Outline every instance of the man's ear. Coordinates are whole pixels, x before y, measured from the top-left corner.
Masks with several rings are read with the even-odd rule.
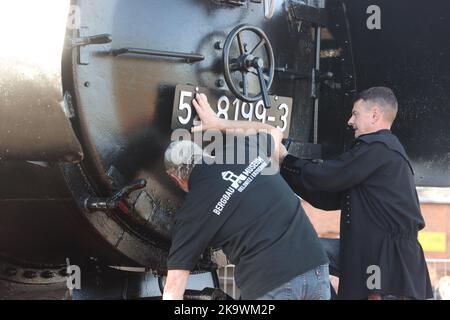
[[[172,173],[167,172],[169,173],[168,174],[171,180],[179,187],[181,187],[181,183],[182,183],[181,179],[176,175]]]
[[[185,192],[189,192],[188,181],[183,179],[172,173],[168,173],[168,174],[171,179],[171,180],[175,182],[177,186]]]
[[[377,122],[381,119],[383,115],[382,114],[382,110],[379,105],[374,105],[374,107],[372,109],[372,124],[376,123]]]

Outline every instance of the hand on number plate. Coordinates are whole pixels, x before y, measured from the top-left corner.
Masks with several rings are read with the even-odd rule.
[[[219,130],[219,124],[221,120],[219,118],[216,114],[212,109],[207,100],[206,96],[203,94],[196,94],[194,101],[193,99],[193,104],[199,117],[201,121],[199,125],[194,123],[194,127],[192,127],[191,131],[194,132],[207,131],[205,130],[214,129]]]

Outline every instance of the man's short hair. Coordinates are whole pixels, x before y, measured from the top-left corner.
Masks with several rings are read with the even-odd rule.
[[[355,101],[362,100],[366,102],[370,102],[375,103],[381,107],[385,115],[387,120],[394,121],[397,114],[398,108],[398,103],[397,99],[395,95],[391,89],[386,87],[372,87],[358,94]]]
[[[195,143],[189,140],[182,140],[173,142],[169,145],[165,152],[164,159],[165,166],[168,173],[172,173],[182,179],[188,179],[192,171],[196,164],[201,163],[202,159],[205,154],[202,148]]]

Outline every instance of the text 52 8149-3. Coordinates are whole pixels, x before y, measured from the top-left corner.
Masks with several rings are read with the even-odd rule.
[[[265,108],[262,100],[252,103],[242,101],[230,95],[227,91],[214,90],[186,85],[177,85],[175,92],[172,121],[171,129],[181,128],[190,129],[196,117],[195,109],[192,105],[192,100],[194,99],[197,92],[205,94],[212,108],[220,118],[231,120],[238,120],[255,121],[269,124],[280,129],[286,138],[289,133],[292,104],[292,98],[276,96],[270,96],[272,107],[268,109]]]

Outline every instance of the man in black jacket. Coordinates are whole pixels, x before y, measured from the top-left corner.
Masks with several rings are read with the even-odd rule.
[[[398,105],[396,97],[390,89],[382,87],[375,87],[362,92],[354,105],[351,118],[348,123],[355,131],[355,140],[349,150],[333,160],[318,162],[307,161],[289,155],[279,140],[281,173],[293,190],[315,207],[326,210],[341,210],[340,237],[339,243],[334,243],[330,240],[323,242],[330,258],[330,271],[339,272],[339,299],[426,299],[432,297],[432,290],[423,251],[417,239],[417,232],[424,228],[425,223],[422,216],[413,178],[413,169],[402,145],[390,130],[397,113]],[[220,127],[223,120],[217,119],[205,101],[198,97],[194,105],[202,121],[201,130]],[[253,123],[245,125],[258,129],[262,124]]]
[[[390,130],[397,113],[398,105],[395,95],[388,87],[373,87],[361,93],[354,105],[348,125],[355,129],[355,139],[350,149],[335,159],[321,162],[313,162],[300,159],[290,155],[285,155],[281,168],[281,173],[291,187],[302,197],[316,207],[326,210],[341,210],[340,237],[340,247],[338,259],[330,259],[340,263],[336,267],[340,274],[339,297],[343,299],[425,299],[433,297],[425,259],[421,246],[417,239],[417,234],[425,225],[415,187],[412,168],[403,146]]]

